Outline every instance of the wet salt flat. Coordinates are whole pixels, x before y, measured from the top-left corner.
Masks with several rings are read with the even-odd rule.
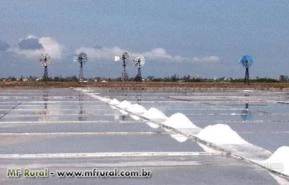
[[[264,163],[280,146],[289,146],[289,92],[245,91],[239,90],[228,92],[155,92],[127,91],[119,92],[111,90],[93,89],[43,89],[35,90],[13,89],[0,89],[0,162],[1,184],[89,184],[93,183],[100,184],[263,184],[289,184],[286,174],[288,169],[284,160],[287,149],[278,152],[270,159],[275,163],[266,163],[267,167],[272,165],[274,170],[281,165],[282,169],[277,168],[277,172],[282,172],[281,176],[277,173],[271,173],[259,165]],[[22,168],[47,168],[51,170],[64,169],[107,168],[146,168],[151,170],[153,174],[152,178],[146,179],[104,179],[78,178],[64,179],[53,177],[45,179],[7,178],[7,170],[10,166]],[[216,146],[257,162],[257,165],[243,160],[238,160],[223,153],[209,152],[209,148],[189,138],[185,138],[182,133],[198,137]],[[147,120],[139,119],[136,115],[147,116],[157,123],[148,125]],[[181,132],[177,136],[173,129],[158,127],[158,122],[174,128]],[[164,115],[148,113],[143,112],[153,107]],[[225,129],[227,134],[228,138],[222,139],[222,133]],[[137,106],[131,107],[133,103],[144,107]],[[117,100],[115,104],[111,103],[113,99]],[[216,125],[213,127],[205,128],[209,125]],[[221,132],[219,137],[215,132]],[[194,124],[191,128],[190,121]],[[168,118],[175,114],[173,118]]]

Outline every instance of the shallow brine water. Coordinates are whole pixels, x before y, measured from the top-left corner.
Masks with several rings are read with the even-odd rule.
[[[135,117],[124,110],[157,119],[163,120],[164,124],[181,129],[190,127],[190,132],[206,140],[237,152],[248,157],[257,157],[255,146],[265,150],[258,157],[263,160],[271,156],[280,146],[289,146],[289,94],[284,92],[245,91],[177,93],[173,92],[145,92],[137,91],[123,92],[107,91],[99,89],[60,89],[26,90],[0,89],[0,127],[1,147],[0,151],[1,177],[0,182],[4,184],[30,184],[35,183],[48,184],[88,184],[92,182],[104,184],[288,184],[287,180],[270,173],[266,170],[250,163],[222,155],[210,152],[194,141],[175,134],[154,124]],[[96,167],[108,167],[137,168],[144,167],[152,171],[153,175],[150,179],[110,179],[86,178],[80,179],[74,178],[64,179],[52,177],[47,179],[7,178],[6,170],[11,166],[42,168],[48,168],[52,170],[63,169],[82,169]],[[95,98],[94,95],[104,98],[114,99],[118,101],[113,105]],[[245,149],[240,152],[238,146],[230,146],[233,144],[246,144]],[[275,155],[279,159],[287,152],[286,148]],[[104,157],[112,153],[123,153],[123,157],[116,156]],[[277,161],[274,157],[275,163],[283,164],[284,160]],[[105,154],[100,158],[98,154]],[[131,106],[135,104],[143,106]],[[79,153],[84,154],[77,157]],[[287,168],[285,162],[283,167]],[[18,153],[18,158],[14,156]],[[214,132],[218,132],[220,136]]]

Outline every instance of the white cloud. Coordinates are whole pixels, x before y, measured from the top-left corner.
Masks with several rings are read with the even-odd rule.
[[[208,56],[204,57],[200,57],[202,58],[196,57],[194,57],[192,61],[194,62],[209,63],[215,63],[220,61],[220,58],[217,56]]]
[[[178,56],[174,56],[170,54],[163,48],[154,48],[150,51],[137,54],[139,55],[143,55],[146,58],[154,60],[158,60],[162,61],[166,60],[167,61],[171,61],[180,62],[186,60],[186,58]]]
[[[179,56],[177,55],[175,56],[169,53],[163,48],[153,48],[152,50],[144,52],[129,52],[130,56],[133,58],[140,55],[144,56],[147,60],[157,61],[164,62],[179,62],[198,63],[212,63],[219,62],[220,58],[217,56],[194,57],[192,58]],[[127,51],[116,46],[115,47],[109,48],[103,47],[105,48],[100,48],[82,47],[76,50],[76,53],[84,52],[87,53],[87,54],[89,58],[95,60],[114,61],[114,56],[120,56],[123,52]]]
[[[118,47],[106,48],[96,48],[82,47],[78,49],[77,48],[76,53],[79,54],[81,52],[85,52],[87,54],[88,58],[90,58],[98,60],[105,60],[112,61],[114,60],[114,56],[120,55],[121,53],[125,52],[125,50]]]
[[[29,35],[24,39],[20,40],[19,44],[20,43],[24,41],[37,39],[39,44],[43,47],[39,48],[35,48],[31,49],[27,44],[27,49],[22,47],[20,49],[19,45],[16,47],[9,50],[17,54],[22,55],[28,58],[39,58],[41,55],[42,54],[46,53],[47,54],[53,59],[60,59],[62,56],[62,54],[64,47],[53,38],[49,37],[41,37],[39,38],[35,36],[31,35]]]

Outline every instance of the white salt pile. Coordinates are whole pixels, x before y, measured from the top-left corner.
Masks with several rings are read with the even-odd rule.
[[[108,102],[110,106],[112,109],[116,109],[116,107],[115,106],[121,103],[116,99],[114,98],[115,99],[111,100]]]
[[[180,113],[176,113],[171,116],[164,122],[163,123],[164,125],[177,129],[178,131],[185,132],[191,132],[193,129],[193,132],[199,132],[200,128],[195,125],[191,122],[189,118],[187,118],[184,114]],[[171,134],[171,137],[179,142],[185,142],[188,138],[185,136],[181,134],[179,134],[173,133],[175,134]]]
[[[199,133],[196,136],[203,140],[213,143],[217,145],[224,145],[229,144],[227,145],[249,144],[245,140],[238,135],[238,133],[231,129],[228,125],[224,124],[218,124],[214,125],[210,125],[206,127]]]
[[[289,175],[289,147],[287,146],[281,146],[266,160],[262,162],[266,167],[270,168],[285,174],[288,175]]]
[[[108,103],[111,105],[118,105],[120,102],[116,99],[115,98],[113,99]]]
[[[162,123],[165,125],[173,128],[180,129],[187,129],[200,128],[198,127],[191,122],[189,118],[187,118],[184,114],[180,113],[176,113],[174,114],[168,118],[165,122]]]
[[[134,114],[138,114],[137,115],[133,115],[131,114],[130,113],[130,117],[135,120],[140,120],[140,118],[141,117],[137,116],[138,115],[142,115],[143,114],[147,111],[142,105],[137,104],[133,104],[129,106],[126,110]]]
[[[159,122],[164,122],[168,118],[163,112],[156,108],[153,107],[151,108],[143,114],[143,117],[147,118],[147,119]],[[159,125],[156,124],[149,121],[145,123],[147,124],[152,128],[159,128]]]
[[[127,111],[131,112],[135,114],[143,114],[148,111],[141,105],[137,104],[133,104],[129,106],[128,105]]]
[[[127,109],[131,104],[131,103],[125,100],[121,102],[117,105],[116,106],[121,109]]]
[[[151,108],[147,111],[145,112],[143,116],[147,118],[147,119],[156,120],[166,120],[168,118],[163,112],[156,108],[153,107]]]
[[[248,144],[245,140],[241,138],[238,134],[227,125],[223,124],[218,124],[214,125],[210,125],[206,127],[200,132],[196,135],[199,138],[205,141],[212,143],[216,145],[233,145]],[[204,151],[212,153],[220,153],[220,151],[214,149],[203,144],[198,143],[198,144]]]

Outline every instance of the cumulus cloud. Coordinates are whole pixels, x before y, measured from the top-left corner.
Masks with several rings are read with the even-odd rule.
[[[88,56],[90,58],[98,60],[113,60],[114,56],[119,55],[125,51],[125,50],[118,47],[106,48],[98,47],[94,48],[86,47],[82,47],[76,50],[77,55],[78,54],[82,52],[85,52]]]
[[[64,49],[62,45],[57,42],[54,38],[48,37],[41,37],[31,36],[31,35],[21,40],[20,41],[17,45],[17,47],[12,49],[12,51],[20,55],[22,55],[28,58],[38,58],[44,53],[48,54],[51,58],[56,59],[60,59],[62,55],[63,49]]]
[[[36,38],[26,38],[28,39],[24,39],[19,42],[18,45],[19,48],[25,50],[34,50],[43,49],[42,45],[40,44],[38,39]]]
[[[152,50],[147,52],[139,53],[136,55],[142,55],[147,58],[157,60],[167,60],[179,62],[183,60],[185,60],[185,58],[183,57],[177,56],[173,56],[167,52],[164,48],[153,48]]]
[[[149,51],[143,52],[129,52],[131,57],[135,58],[134,57],[142,55],[143,56],[147,59],[150,60],[164,62],[180,62],[199,63],[212,63],[219,62],[220,58],[218,56],[214,56],[194,57],[192,58],[175,55],[173,55],[169,53],[163,48],[154,48]],[[88,57],[92,59],[99,60],[109,61],[113,61],[114,56],[118,56],[127,50],[114,46],[116,47],[109,48],[103,47],[105,48],[99,47],[95,48],[89,47],[82,47],[76,50],[76,53],[84,52],[87,53]]]

